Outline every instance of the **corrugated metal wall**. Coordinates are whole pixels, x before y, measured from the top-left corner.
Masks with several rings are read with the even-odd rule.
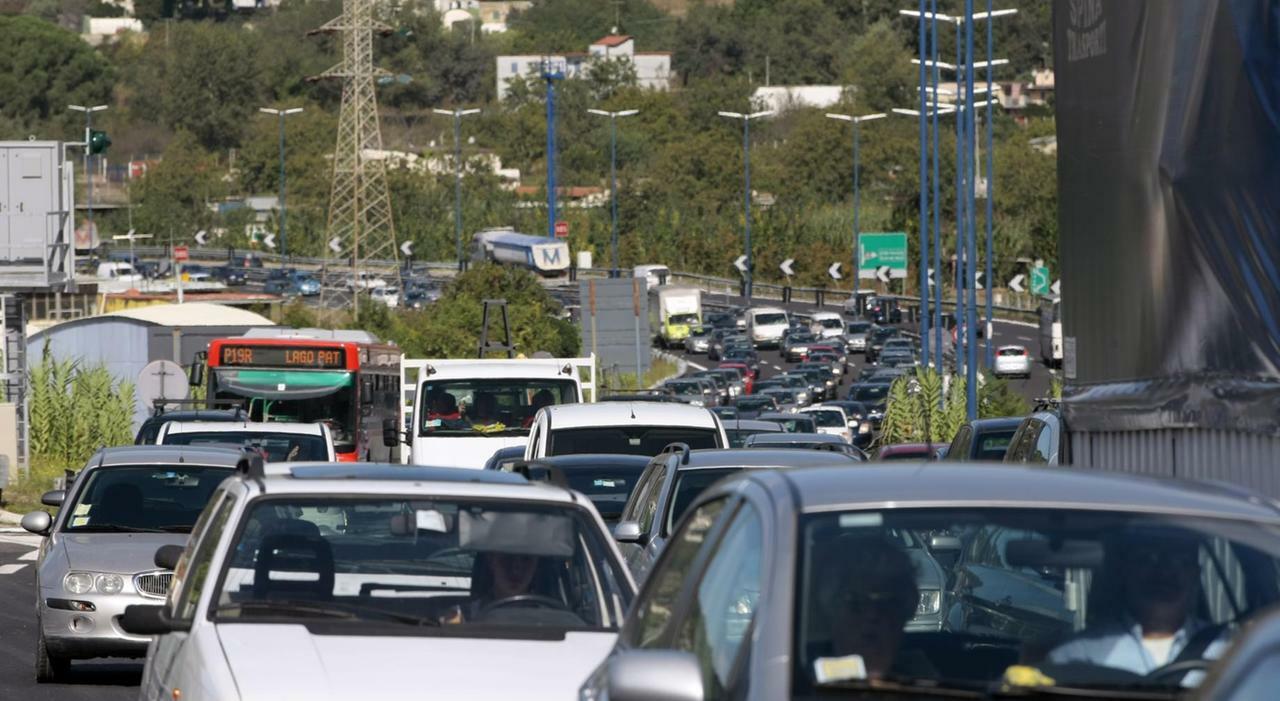
[[[1179,428],[1122,432],[1072,432],[1070,436],[1071,459],[1074,466],[1164,477],[1223,481],[1250,488],[1280,500],[1280,438],[1254,433],[1220,430]]]
[[[116,317],[100,317],[89,323],[69,323],[57,325],[34,335],[29,344],[29,365],[39,364],[47,342],[52,357],[59,360],[73,359],[85,366],[103,364],[117,380],[136,384],[139,373],[149,361],[149,340],[151,325],[140,321]],[[139,403],[135,417],[135,428],[147,417],[147,410]]]

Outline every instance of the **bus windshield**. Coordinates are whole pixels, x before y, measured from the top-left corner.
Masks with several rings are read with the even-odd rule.
[[[527,435],[537,412],[541,407],[579,402],[576,384],[570,379],[545,379],[496,378],[446,380],[423,383],[421,387],[422,405],[418,434],[422,436],[506,435]]]
[[[228,400],[244,403],[253,421],[310,423],[323,422],[329,426],[337,452],[344,453],[355,451],[354,419],[355,385],[353,372],[344,371],[239,369],[235,368],[216,368],[211,375],[210,397],[215,401]]]

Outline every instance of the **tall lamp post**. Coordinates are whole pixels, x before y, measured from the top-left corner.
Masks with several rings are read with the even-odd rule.
[[[610,277],[615,278],[619,277],[617,188],[616,168],[617,154],[616,124],[618,118],[638,114],[638,110],[607,111],[595,109],[586,110],[592,114],[609,118],[610,126],[610,168],[611,182],[610,187],[612,216],[612,236],[611,240],[612,256],[612,264]]]
[[[280,228],[281,249],[282,253],[281,263],[283,267],[288,254],[286,230],[286,169],[285,164],[286,140],[285,121],[288,116],[299,114],[303,112],[303,108],[276,109],[272,108],[260,108],[259,112],[277,117],[279,126],[279,161],[280,169],[279,192]]]
[[[744,277],[743,296],[749,300],[752,294],[751,205],[750,174],[750,148],[749,125],[751,120],[776,114],[772,109],[753,113],[742,113],[726,111],[719,111],[718,115],[727,118],[740,120],[743,126],[744,180],[744,254],[746,258],[746,269],[743,273]]]
[[[541,76],[545,83],[546,89],[545,95],[546,111],[546,147],[548,215],[548,237],[553,238],[556,234],[556,223],[558,215],[556,200],[556,143],[555,120],[555,81],[564,79],[563,71],[555,70],[550,59],[544,59]]]
[[[886,118],[887,113],[866,114],[859,116],[848,114],[837,114],[827,113],[827,119],[835,119],[854,125],[854,167],[854,257],[854,276],[858,275],[861,262],[858,257],[858,240],[863,230],[861,226],[861,188],[859,182],[861,170],[859,160],[861,123]]]
[[[92,126],[92,113],[108,110],[108,105],[85,106],[68,104],[68,110],[82,112],[85,116],[85,129],[84,148],[86,183],[87,215],[89,234],[92,238],[94,226],[93,215],[93,148],[91,144]]]
[[[432,111],[437,114],[451,116],[453,120],[455,168],[455,209],[454,213],[455,235],[455,252],[459,272],[463,269],[464,264],[462,242],[462,206],[461,183],[462,170],[460,130],[462,117],[477,114],[481,112],[479,108],[449,110],[436,108]]]

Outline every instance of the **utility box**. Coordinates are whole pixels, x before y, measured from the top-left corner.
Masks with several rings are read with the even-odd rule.
[[[0,291],[74,291],[74,186],[72,165],[65,158],[66,144],[55,141],[0,141]]]
[[[584,354],[593,354],[597,357],[601,370],[612,376],[618,373],[634,373],[640,378],[650,369],[652,355],[650,343],[651,335],[648,310],[648,298],[644,279],[631,278],[583,280],[579,282],[581,305],[581,338]]]

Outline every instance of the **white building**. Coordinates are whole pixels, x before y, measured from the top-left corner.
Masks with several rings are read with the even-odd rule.
[[[752,101],[753,109],[770,110],[780,112],[798,108],[828,108],[840,103],[845,87],[836,85],[824,85],[822,86],[769,86],[759,87],[754,91]]]
[[[587,53],[576,53],[548,55],[509,55],[496,57],[497,93],[499,99],[505,98],[508,92],[508,81],[518,76],[537,76],[541,74],[544,61],[567,78],[580,77],[593,60],[624,60],[633,64],[636,73],[637,83],[640,87],[658,90],[669,90],[671,86],[671,52],[635,52],[634,40],[631,36],[612,34],[591,43]]]

